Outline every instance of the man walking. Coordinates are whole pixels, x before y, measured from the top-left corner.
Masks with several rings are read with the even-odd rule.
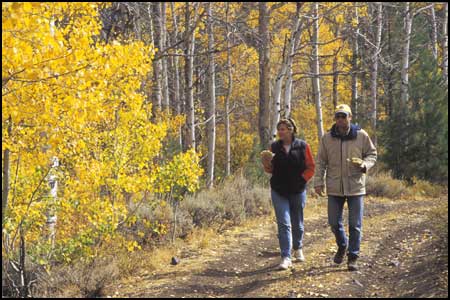
[[[377,151],[368,134],[358,126],[351,123],[352,117],[351,109],[348,105],[343,104],[336,106],[335,115],[335,123],[330,130],[321,139],[318,152],[317,167],[314,180],[315,191],[320,195],[324,194],[325,184],[328,197],[328,221],[335,236],[338,249],[333,261],[338,264],[342,263],[347,251],[348,261],[348,270],[353,271],[358,270],[357,260],[359,256],[360,249],[363,209],[363,197],[366,193],[365,184],[367,171],[375,164],[377,157]],[[348,240],[342,223],[343,209],[346,200],[348,204],[349,214],[349,238]]]

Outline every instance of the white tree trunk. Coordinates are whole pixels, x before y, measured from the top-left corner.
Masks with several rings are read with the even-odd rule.
[[[290,115],[292,84],[292,70],[293,56],[297,47],[301,35],[302,25],[300,15],[300,9],[303,4],[297,3],[296,15],[292,25],[290,36],[288,41],[284,47],[282,64],[275,80],[275,86],[273,92],[273,103],[272,136],[273,140],[276,136],[276,126],[281,116],[281,97],[283,80],[286,78],[284,102],[285,108],[284,117],[288,117]]]
[[[196,148],[195,133],[195,110],[194,106],[193,85],[193,56],[195,48],[195,35],[193,30],[189,35],[190,30],[191,32],[190,19],[190,6],[189,2],[186,2],[185,21],[185,88],[187,124],[187,129],[186,144],[187,148]],[[194,14],[196,15],[198,11],[197,5],[195,5]]]
[[[275,85],[273,91],[272,99],[273,103],[272,118],[272,127],[271,138],[273,141],[276,137],[277,127],[276,129],[277,124],[280,119],[281,107],[281,95],[282,89],[283,79],[286,73],[287,67],[287,63],[285,58],[286,54],[286,40],[285,42],[282,60],[283,60],[277,76],[275,79]]]
[[[313,26],[313,44],[312,65],[311,67],[313,76],[312,77],[313,96],[316,106],[317,123],[318,131],[318,136],[319,142],[322,137],[324,133],[321,103],[320,83],[319,78],[320,71],[319,62],[319,52],[318,48],[319,32],[319,5],[317,1],[312,4],[313,18],[314,19]]]
[[[382,16],[382,4],[383,3],[379,2],[376,4],[377,8],[377,12],[376,21],[377,27],[375,39],[375,46],[373,49],[372,61],[371,80],[371,96],[372,100],[371,123],[373,132],[372,135],[373,141],[376,146],[377,142],[376,134],[377,118],[377,88],[378,68],[379,54],[381,50],[381,42],[383,21]]]
[[[437,24],[435,10],[434,4],[431,4],[431,9],[430,7],[431,12],[431,16],[432,36],[431,34],[432,42],[432,51],[434,59],[437,60],[438,58],[438,54],[437,45],[438,41],[437,34]]]
[[[214,47],[213,20],[211,5],[213,5],[209,1],[207,8],[208,19],[207,20],[208,44],[208,64],[209,74],[208,79],[209,95],[209,99],[207,107],[207,115],[206,117],[208,121],[206,125],[207,130],[208,144],[208,152],[207,175],[207,187],[210,188],[213,186],[214,176],[215,150],[216,125],[215,118],[215,104],[216,100],[215,93],[215,64],[213,51]]]
[[[50,188],[49,195],[48,200],[49,198],[48,208],[46,213],[47,221],[46,221],[48,233],[48,238],[51,243],[51,250],[54,250],[54,245],[56,233],[57,217],[56,211],[57,199],[58,183],[58,179],[55,174],[55,170],[59,167],[59,161],[57,157],[53,157],[51,162],[52,164],[52,169],[47,178],[48,183]]]
[[[410,41],[412,25],[412,15],[410,9],[410,2],[405,2],[404,30],[403,53],[402,65],[401,72],[401,104],[404,109],[404,105],[405,106],[409,99],[408,84],[409,86],[409,63]]]
[[[284,103],[284,117],[289,119],[291,112],[292,90],[292,78],[293,74],[292,67],[292,63],[288,66],[287,75],[285,86]]]

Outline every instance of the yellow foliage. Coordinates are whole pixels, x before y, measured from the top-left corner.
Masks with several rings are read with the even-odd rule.
[[[160,184],[178,185],[192,191],[198,188],[198,178],[201,174],[197,156],[191,151],[177,155],[169,165],[160,167],[158,159],[163,141],[169,133],[176,131],[184,121],[184,116],[160,115],[155,123],[150,122],[151,109],[140,89],[149,72],[155,49],[139,41],[116,41],[107,44],[99,39],[101,26],[98,11],[108,3],[2,3],[2,134],[2,147],[11,150],[11,172],[15,177],[10,186],[10,198],[4,229],[6,234],[14,234],[20,224],[25,228],[27,244],[36,247],[45,243],[46,237],[41,231],[46,225],[46,215],[49,210],[57,214],[56,252],[67,262],[72,254],[96,255],[89,247],[115,234],[120,223],[128,218],[128,200],[134,201],[133,195],[161,192]],[[48,177],[55,174],[59,185],[57,198],[49,197]],[[181,176],[167,180],[164,174],[174,170]],[[51,168],[51,157],[59,158],[60,167]],[[127,248],[131,251],[140,246],[133,242]],[[13,129],[10,135],[6,129],[10,124]],[[131,216],[128,225],[137,221]]]

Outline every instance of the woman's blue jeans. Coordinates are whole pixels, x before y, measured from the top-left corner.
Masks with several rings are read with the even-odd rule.
[[[286,196],[281,195],[272,189],[271,192],[272,203],[274,207],[278,226],[278,236],[281,253],[281,257],[287,257],[291,258],[291,249],[297,250],[302,248],[303,244],[302,243],[304,231],[304,217],[303,212],[306,202],[306,189],[302,192],[297,194],[293,194]]]

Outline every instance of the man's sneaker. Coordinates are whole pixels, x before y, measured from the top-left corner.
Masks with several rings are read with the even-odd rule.
[[[288,257],[283,257],[280,264],[279,265],[279,269],[283,270],[287,270],[288,268],[292,266],[292,262],[290,258]]]
[[[337,252],[336,253],[334,257],[334,263],[339,264],[341,264],[343,262],[347,247],[339,247]]]
[[[302,262],[306,260],[305,259],[302,249],[298,249],[293,251],[293,255],[295,259]]]
[[[348,270],[351,271],[357,271],[358,269],[357,261],[357,257],[349,257],[348,260]]]

